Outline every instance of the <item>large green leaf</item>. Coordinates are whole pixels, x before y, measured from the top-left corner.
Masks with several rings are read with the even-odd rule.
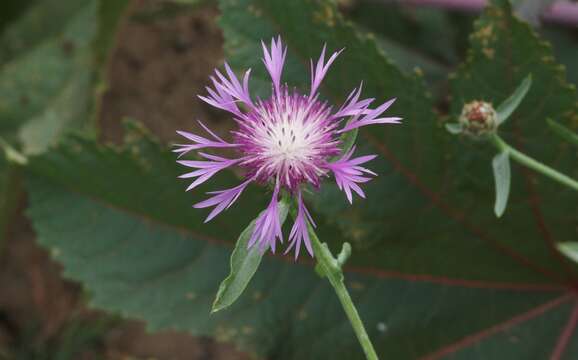
[[[91,141],[75,138],[51,152],[31,159],[27,177],[31,206],[29,214],[41,244],[51,249],[52,256],[64,265],[65,276],[83,283],[92,295],[91,305],[129,316],[146,320],[151,329],[172,328],[189,331],[197,335],[214,335],[220,340],[235,342],[244,348],[267,358],[282,359],[359,359],[363,356],[352,331],[330,286],[316,274],[311,263],[294,263],[291,258],[265,256],[258,271],[239,300],[225,311],[210,315],[211,305],[220,282],[227,274],[229,256],[238,234],[266,204],[265,188],[249,188],[234,206],[208,224],[202,224],[206,214],[190,206],[205,195],[185,193],[175,177],[181,172],[170,152],[133,130],[130,134],[131,141],[121,150],[96,145]],[[395,358],[406,358],[432,349],[431,335],[434,331],[439,342],[449,341],[461,335],[464,329],[479,329],[550,302],[568,301],[557,288],[471,282],[455,283],[451,280],[417,278],[412,281],[378,269],[355,267],[347,275],[348,285],[380,353]],[[472,323],[467,306],[458,306],[449,299],[458,299],[463,304],[470,302],[501,305]],[[205,189],[210,190],[228,187],[239,182],[232,174],[221,174]],[[327,238],[338,237],[340,231],[319,219],[318,224]]]
[[[405,76],[387,61],[372,39],[356,33],[328,1],[282,0],[222,0],[224,34],[235,65],[251,65],[256,69],[253,85],[262,93],[270,89],[259,60],[260,40],[281,33],[290,46],[286,76],[295,85],[307,84],[308,58],[317,56],[324,41],[330,49],[347,48],[328,76],[324,91],[333,102],[342,99],[355,84],[364,79],[366,95],[380,98],[399,97],[391,111],[404,116],[405,125],[360,130],[360,152],[375,152],[381,155],[371,166],[381,175],[366,187],[368,199],[348,206],[342,194],[328,184],[314,198],[320,239],[336,245],[346,239],[355,246],[345,278],[379,354],[384,358],[543,359],[561,352],[571,358],[578,345],[565,342],[576,324],[575,299],[567,286],[565,269],[548,239],[575,236],[575,206],[570,203],[572,195],[557,187],[553,199],[529,197],[526,186],[514,187],[508,212],[498,222],[492,212],[491,152],[482,145],[455,140],[435,119],[420,79]],[[33,158],[29,168],[30,216],[41,241],[64,266],[66,276],[83,283],[91,291],[93,305],[147,321],[152,329],[175,328],[232,341],[268,359],[363,359],[363,355],[330,286],[316,275],[308,260],[295,264],[287,258],[264,256],[259,270],[240,299],[225,311],[209,316],[212,300],[227,271],[229,253],[238,234],[263,207],[266,199],[250,188],[236,205],[207,225],[201,224],[205,214],[189,206],[202,196],[183,193],[175,178],[178,173],[173,157],[148,140],[134,139],[122,150],[98,146],[89,141],[76,139],[48,154]],[[526,26],[511,16],[506,3],[488,10],[477,27],[478,32],[488,23],[507,23],[493,41],[509,44],[495,53],[493,62],[476,49],[480,40],[474,37],[474,53],[479,62],[466,64],[462,71],[479,76],[474,69],[494,66],[495,73],[483,73],[485,79],[494,79],[496,88],[478,86],[475,96],[506,98],[526,73],[533,73],[536,85],[560,95],[556,105],[533,108],[532,90],[505,126],[514,126],[527,118],[539,130],[538,116],[562,119],[575,104],[575,95],[563,85],[554,65],[541,61],[549,53]],[[229,174],[219,174],[210,189],[227,187],[239,181]],[[509,62],[496,62],[506,47],[520,54]],[[568,166],[569,157],[557,147],[547,151],[558,153],[560,169]],[[507,74],[519,67],[521,75],[509,84]],[[462,92],[454,92],[454,110],[460,107]],[[551,185],[537,179],[541,191]],[[536,219],[536,208],[549,214]],[[521,178],[514,168],[514,186]],[[527,56],[535,51],[543,55],[537,58]],[[531,118],[519,117],[533,111]]]
[[[0,243],[5,234],[17,202],[20,187],[15,168],[5,157],[5,147],[22,145],[26,152],[40,151],[56,139],[57,135],[69,125],[76,126],[81,123],[86,112],[90,69],[87,65],[87,50],[90,46],[89,42],[94,34],[93,11],[88,1],[74,1],[44,1],[23,11],[33,1],[21,1],[19,5],[11,1],[2,5],[2,30],[0,37]],[[19,18],[4,16],[12,13],[23,13]]]
[[[46,0],[37,2],[0,35],[0,135],[14,143],[19,143],[24,153],[38,153],[57,141],[62,133],[75,129],[91,128],[90,120],[94,104],[95,84],[99,68],[112,41],[119,18],[127,1],[95,0]]]
[[[25,153],[39,153],[58,140],[62,134],[72,130],[92,128],[90,122],[98,68],[101,64],[96,62],[97,54],[102,57],[109,50],[115,27],[126,1],[106,0],[46,0],[42,1],[20,1],[19,9],[29,5],[19,18],[13,19],[0,35],[0,147],[9,146]],[[19,194],[20,185],[13,166],[7,163],[2,149],[0,169],[0,234],[4,233]],[[15,2],[9,1],[5,6],[16,9]],[[97,13],[97,6],[104,10]],[[98,37],[98,47],[94,44]]]
[[[343,47],[347,49],[336,62],[324,86],[330,99],[341,99],[358,81],[364,80],[365,95],[386,99],[395,96],[399,99],[389,112],[404,117],[404,125],[361,129],[360,137],[361,152],[372,152],[381,155],[370,166],[381,175],[367,185],[368,200],[349,206],[335,187],[325,187],[318,208],[332,219],[337,219],[358,249],[371,248],[371,256],[359,258],[362,264],[388,268],[406,272],[500,281],[531,281],[550,282],[550,276],[520,264],[524,262],[507,249],[520,251],[522,256],[532,258],[538,268],[552,267],[554,272],[560,268],[547,252],[548,247],[540,235],[529,228],[523,232],[535,240],[521,243],[517,239],[518,227],[535,221],[525,204],[516,203],[521,217],[515,212],[498,226],[492,212],[493,184],[491,173],[491,160],[494,150],[479,143],[458,142],[437,122],[420,81],[404,76],[387,62],[371,40],[355,33],[353,29],[340,21],[339,14],[325,2],[309,2],[301,12],[303,4],[268,1],[225,1],[223,7],[224,15],[222,21],[233,63],[253,66],[257,77],[264,75],[259,58],[258,39],[281,32],[290,48],[286,80],[303,85],[307,80],[308,57],[318,57],[319,47],[325,42],[334,49]],[[559,107],[550,107],[549,114],[567,112],[574,106],[574,93],[562,94]],[[526,47],[543,47],[525,25],[512,18],[512,25],[528,31],[522,34]],[[456,260],[440,262],[435,253],[445,254],[450,247]],[[297,19],[302,23],[299,31],[280,32]],[[499,99],[505,99],[520,81],[514,81]],[[545,65],[541,61],[533,65],[553,71],[556,67]],[[487,96],[484,88],[476,87],[478,96]],[[541,121],[534,126],[543,128],[545,122]],[[244,22],[254,25],[237,28]],[[492,17],[486,14],[485,21],[492,21]],[[527,106],[532,109],[532,101],[528,99]],[[463,268],[460,264],[472,264]]]
[[[33,0],[5,0],[2,4],[2,10],[0,13],[0,33],[4,30],[5,26],[6,26],[25,11],[28,6],[30,6]]]
[[[44,1],[33,7],[20,19],[7,29],[0,40],[3,49],[0,66],[0,131],[4,136],[21,143],[24,153],[37,153],[56,141],[59,134],[67,129],[85,127],[87,115],[91,105],[93,73],[92,64],[92,45],[96,32],[96,1],[92,0],[73,1]]]
[[[406,6],[401,2],[381,2],[369,0],[362,0],[354,3],[351,9],[347,11],[348,17],[353,20],[360,29],[370,31],[376,38],[377,45],[387,53],[389,58],[403,71],[409,72],[418,71],[424,71],[425,79],[432,85],[437,85],[445,80],[450,67],[459,61],[456,51],[457,36],[462,30],[456,23],[449,12],[431,7]]]
[[[517,167],[513,169],[513,187],[508,212],[499,220],[493,216],[491,159],[495,151],[488,145],[448,135],[429,109],[431,105],[419,80],[404,76],[387,62],[371,39],[355,32],[328,1],[298,1],[222,0],[223,25],[231,62],[240,67],[253,67],[258,90],[264,89],[267,79],[258,63],[258,40],[280,34],[289,45],[286,78],[291,84],[307,85],[308,58],[316,58],[322,44],[326,42],[330,49],[346,48],[329,73],[324,88],[329,99],[338,103],[358,81],[363,80],[366,96],[385,99],[395,96],[399,99],[389,112],[405,117],[404,125],[360,130],[360,152],[380,154],[370,166],[381,175],[366,186],[368,199],[349,206],[335,187],[326,187],[315,197],[316,211],[324,213],[328,221],[343,229],[338,239],[351,241],[354,246],[351,266],[367,268],[374,273],[384,272],[417,288],[424,286],[418,279],[468,286],[474,283],[514,289],[536,283],[564,288],[576,278],[575,271],[556,250],[553,242],[576,237],[577,194]],[[576,113],[576,93],[565,83],[563,72],[553,60],[550,48],[539,39],[526,24],[512,16],[509,3],[496,0],[476,24],[469,59],[452,81],[452,113],[458,115],[465,100],[482,99],[500,103],[508,97],[527,74],[532,73],[535,86],[504,127],[504,137],[518,126],[518,141],[524,150],[566,172],[576,171],[576,155],[546,133],[545,118],[552,117],[568,122]],[[535,358],[543,358],[554,352],[554,343],[565,349],[565,337],[547,340],[537,333],[531,318],[510,313],[511,320],[486,322],[487,313],[503,307],[497,298],[490,303],[462,298],[456,294],[439,299],[446,306],[466,310],[469,325],[444,338],[434,326],[425,325],[423,338],[409,331],[401,341],[414,345],[400,358],[413,358],[443,347],[443,354],[471,359],[470,346],[479,358],[493,358],[496,344],[505,341],[517,331],[523,332],[526,340],[532,344],[540,342],[539,353],[532,347]],[[566,315],[540,318],[561,332],[567,323],[572,330],[576,321],[565,307]],[[392,294],[386,296],[404,309],[400,317],[418,311],[412,307],[421,300]],[[500,358],[526,359],[529,343],[524,342],[515,348],[504,350]],[[433,323],[444,320],[444,313],[435,311],[421,314]],[[337,239],[321,229],[321,239]],[[527,307],[526,298],[520,297],[518,306]],[[392,349],[386,355],[396,358],[401,355]],[[535,309],[528,313],[537,316],[544,312]],[[426,297],[437,299],[433,292]]]

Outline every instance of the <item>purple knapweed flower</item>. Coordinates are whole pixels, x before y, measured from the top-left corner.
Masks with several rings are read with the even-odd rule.
[[[231,113],[239,128],[232,132],[232,142],[225,141],[200,122],[209,136],[205,137],[186,132],[179,131],[190,143],[178,145],[174,151],[181,156],[191,151],[212,148],[233,148],[240,154],[237,158],[231,159],[202,152],[197,153],[205,160],[182,160],[177,162],[195,170],[180,177],[194,179],[186,191],[196,188],[221,170],[236,165],[245,170],[245,180],[239,185],[233,188],[207,193],[213,196],[193,206],[197,208],[214,207],[205,221],[210,220],[232,205],[251,182],[273,185],[273,197],[263,213],[257,218],[249,243],[250,247],[258,244],[261,250],[270,248],[274,253],[277,241],[283,242],[278,205],[280,191],[284,190],[297,197],[297,215],[289,236],[290,245],[286,252],[294,248],[296,258],[303,243],[312,257],[313,253],[307,226],[316,226],[302,199],[302,186],[308,184],[318,187],[322,178],[333,175],[339,188],[345,192],[348,201],[352,203],[352,191],[365,198],[364,192],[358,184],[367,182],[376,174],[360,165],[373,159],[375,155],[352,158],[354,146],[335,161],[340,152],[340,134],[370,124],[400,123],[401,117],[379,117],[392,105],[394,98],[374,108],[369,108],[374,99],[360,99],[362,85],[350,93],[343,105],[335,113],[327,103],[319,100],[318,89],[330,66],[342,51],[335,52],[325,62],[325,45],[316,64],[311,61],[311,84],[309,93],[305,95],[290,89],[280,81],[287,51],[279,38],[272,40],[269,49],[262,43],[264,64],[272,80],[272,95],[266,100],[252,99],[249,92],[250,69],[246,71],[241,82],[225,62],[226,75],[217,70],[211,78],[213,88],[207,86],[208,96],[198,96],[206,103]]]

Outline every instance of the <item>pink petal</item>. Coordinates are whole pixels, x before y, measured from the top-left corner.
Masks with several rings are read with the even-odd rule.
[[[264,57],[262,59],[264,63],[266,68],[269,73],[274,85],[275,92],[279,97],[280,93],[280,84],[281,74],[283,70],[285,59],[286,57],[287,47],[283,48],[283,44],[279,35],[276,42],[274,38],[271,41],[271,47],[270,52],[267,48],[265,44],[261,42],[263,50]]]
[[[295,259],[298,258],[300,251],[301,243],[304,243],[309,254],[313,257],[314,255],[309,235],[308,223],[315,227],[316,227],[302,199],[301,191],[298,192],[298,213],[289,236],[290,246],[286,249],[285,254],[295,247]]]
[[[328,164],[328,168],[333,172],[338,188],[345,192],[347,200],[352,204],[352,190],[360,196],[360,197],[365,198],[365,194],[358,184],[367,182],[371,180],[371,177],[361,176],[364,174],[376,175],[374,172],[358,165],[363,164],[374,159],[377,155],[368,155],[350,159],[355,149],[355,145],[340,159],[332,163]]]
[[[377,117],[385,111],[395,102],[396,98],[393,98],[374,109],[365,109],[360,113],[364,115],[361,117],[357,116],[352,119],[347,123],[343,129],[336,132],[341,133],[345,132],[364,126],[374,124],[382,124],[386,123],[397,124],[403,119],[399,117],[383,117],[379,118]]]
[[[314,68],[312,60],[311,63],[311,88],[309,98],[313,98],[317,91],[317,90],[331,65],[337,57],[344,49],[342,49],[337,52],[333,53],[329,60],[325,64],[325,57],[326,45],[324,45],[319,59]]]
[[[212,136],[214,140],[209,139],[195,134],[183,131],[177,131],[178,134],[184,137],[193,142],[192,144],[175,144],[176,148],[171,151],[178,153],[180,157],[186,154],[191,151],[206,148],[218,148],[237,147],[238,144],[229,143],[220,138],[200,121],[198,121],[201,126],[206,131]]]
[[[275,252],[276,243],[276,239],[283,242],[278,206],[278,200],[279,186],[277,183],[271,201],[266,209],[257,219],[250,239],[248,245],[249,249],[257,243],[261,251],[265,251],[269,246],[272,252]]]
[[[215,195],[192,206],[195,208],[200,208],[215,207],[206,219],[205,223],[211,220],[220,213],[231,206],[238,198],[250,182],[254,180],[253,178],[247,180],[241,184],[233,188],[217,191],[207,193]]]

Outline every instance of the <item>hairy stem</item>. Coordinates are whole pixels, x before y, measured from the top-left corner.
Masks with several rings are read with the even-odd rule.
[[[368,360],[379,360],[377,355],[361,319],[344,283],[344,278],[341,266],[350,253],[351,249],[349,244],[345,243],[341,254],[337,259],[333,256],[327,245],[321,243],[311,226],[309,226],[309,231],[316,259],[318,263],[318,267],[322,274],[327,277],[335,291],[348,318]]]
[[[508,144],[496,134],[495,134],[490,138],[494,144],[499,150],[508,152],[510,157],[519,163],[554,180],[577,191],[578,191],[578,181],[575,180],[566,175],[555,170],[542,163],[537,161],[517,150]]]

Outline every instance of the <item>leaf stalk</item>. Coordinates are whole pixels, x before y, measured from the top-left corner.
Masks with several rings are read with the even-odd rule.
[[[562,173],[528,156],[512,147],[496,134],[492,134],[490,139],[495,146],[501,151],[507,151],[510,157],[511,158],[521,164],[558,182],[574,190],[578,191],[578,181],[577,181]]]

